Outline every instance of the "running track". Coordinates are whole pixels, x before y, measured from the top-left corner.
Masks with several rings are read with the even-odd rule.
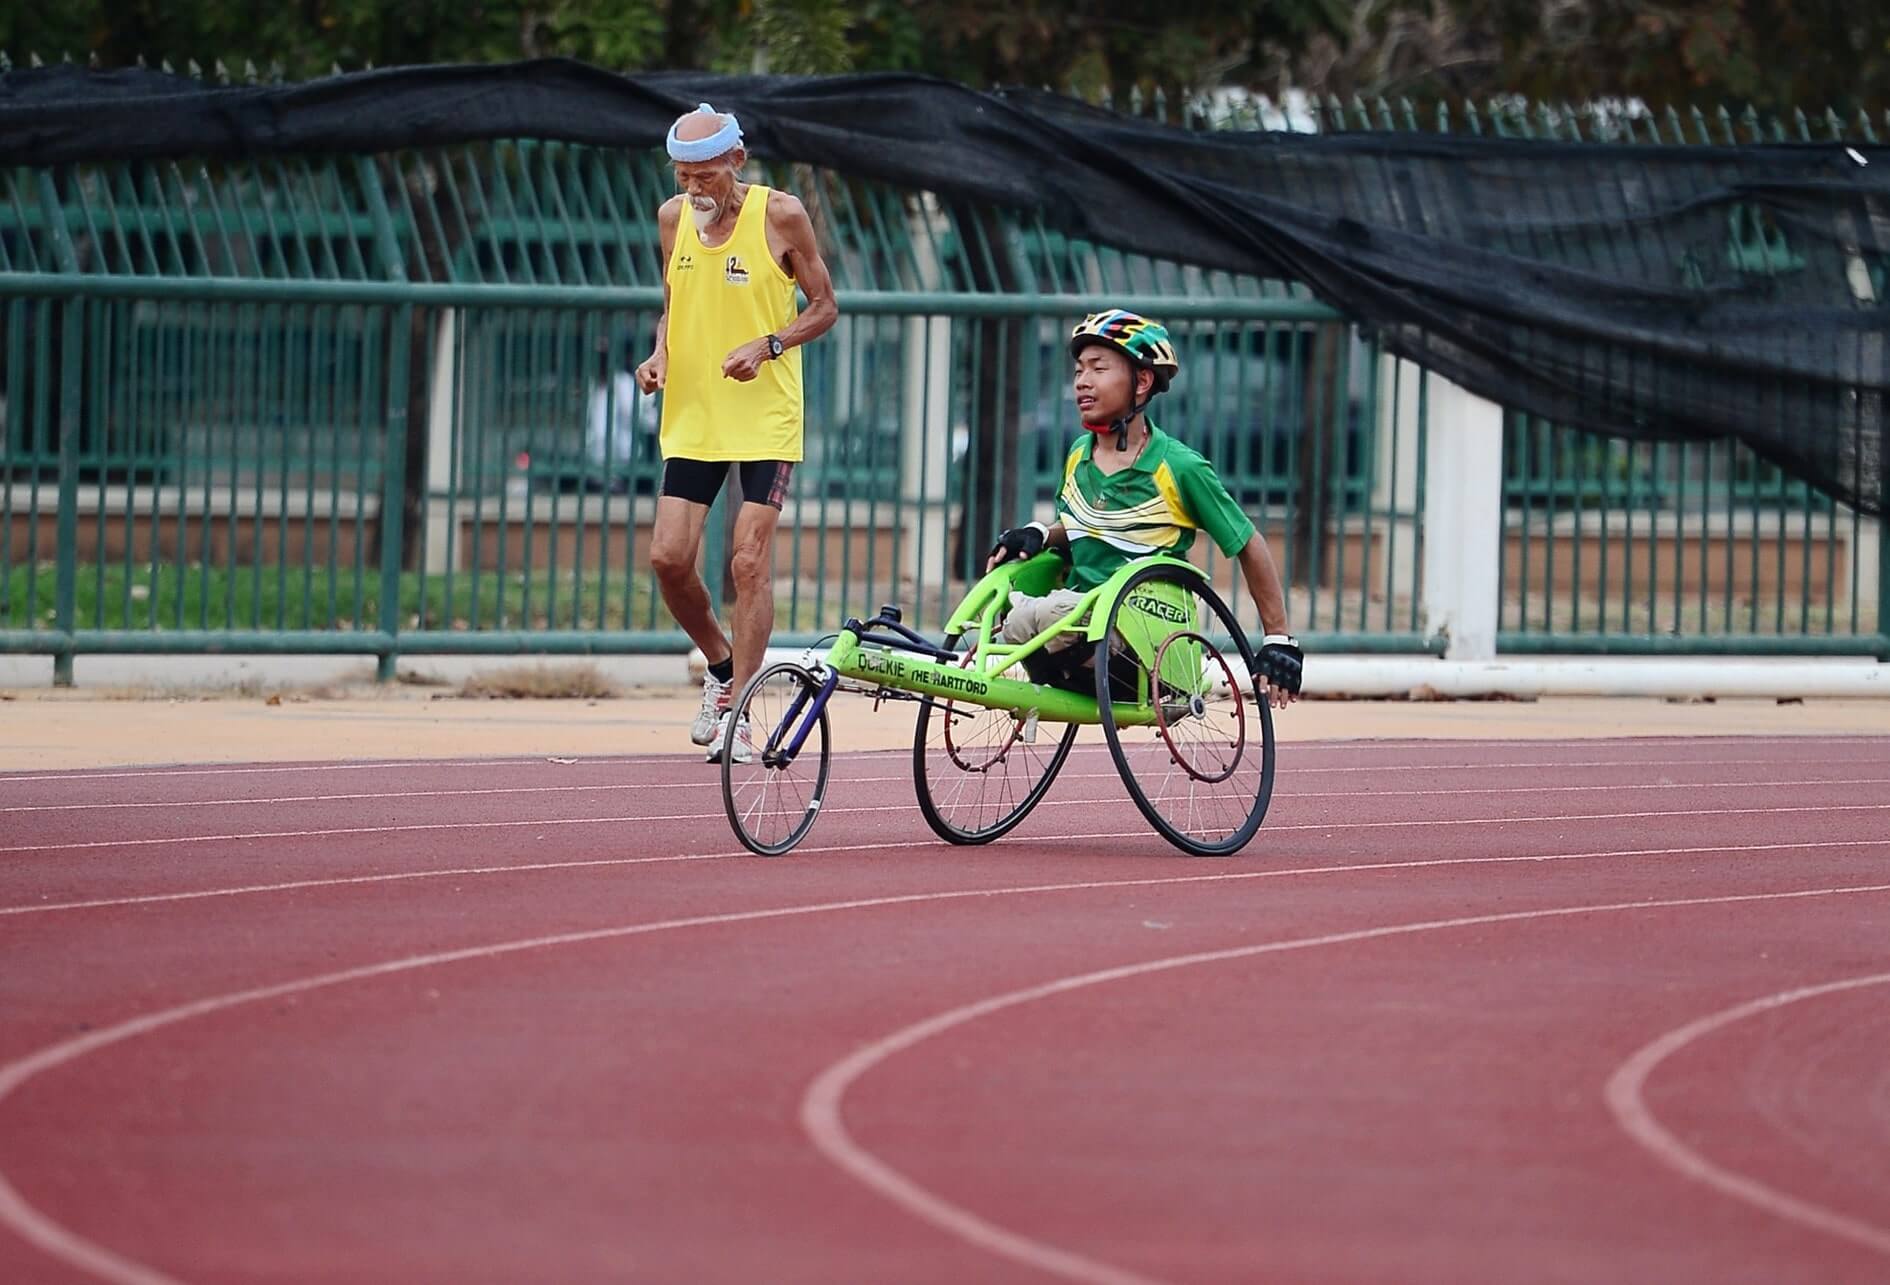
[[[1881,1282],[1890,1278],[1890,738],[1289,744],[1268,825],[1240,859],[1188,860],[1146,830],[1100,748],[1079,747],[1047,802],[1013,837],[985,849],[947,849],[922,826],[902,754],[838,755],[829,807],[803,849],[784,859],[737,858],[710,768],[680,758],[269,766],[0,775],[0,1281],[698,1281]]]

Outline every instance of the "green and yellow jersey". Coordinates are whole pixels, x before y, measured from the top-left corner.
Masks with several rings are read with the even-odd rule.
[[[1072,565],[1066,586],[1081,593],[1098,586],[1128,561],[1160,551],[1185,557],[1198,531],[1205,531],[1225,556],[1236,557],[1255,531],[1251,522],[1227,492],[1212,465],[1196,451],[1171,437],[1149,421],[1150,439],[1132,466],[1105,476],[1093,462],[1095,434],[1085,433],[1068,454],[1056,508],[1068,538]]]

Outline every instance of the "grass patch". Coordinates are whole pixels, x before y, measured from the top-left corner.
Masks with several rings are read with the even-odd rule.
[[[131,630],[261,629],[266,630],[339,630],[380,628],[382,578],[377,570],[344,568],[159,566],[154,575],[149,565],[81,564],[75,582],[75,625],[82,629]],[[571,573],[401,574],[399,588],[399,628],[455,630],[669,630],[676,626],[655,592],[648,571]],[[55,622],[56,571],[52,563],[11,566],[0,573],[0,628],[47,628]]]

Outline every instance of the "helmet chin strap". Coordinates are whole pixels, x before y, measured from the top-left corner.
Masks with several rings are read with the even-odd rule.
[[[1149,396],[1133,406],[1129,412],[1105,424],[1095,424],[1085,423],[1085,428],[1098,436],[1113,430],[1116,435],[1115,450],[1124,452],[1127,448],[1129,426],[1135,418],[1141,415],[1152,401],[1154,394],[1152,390]]]

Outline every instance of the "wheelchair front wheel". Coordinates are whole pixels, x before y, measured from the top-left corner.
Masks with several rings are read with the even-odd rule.
[[[1275,750],[1270,707],[1248,689],[1258,664],[1232,611],[1192,567],[1157,565],[1143,568],[1128,579],[1110,609],[1107,629],[1096,644],[1097,697],[1104,734],[1125,787],[1143,815],[1164,838],[1192,855],[1232,855],[1249,842],[1265,817],[1274,783]]]
[[[1028,740],[1026,722],[1010,712],[928,697],[921,701],[916,721],[913,751],[914,782],[920,812],[936,834],[954,844],[973,845],[991,842],[1015,828],[1046,794],[1068,755],[1079,728],[1066,724],[1053,746]],[[953,650],[961,639],[953,634],[943,644]]]
[[[729,820],[743,846],[760,855],[781,855],[799,844],[816,820],[830,775],[829,715],[820,695],[822,684],[810,671],[794,663],[780,662],[759,670],[731,707],[734,717],[720,767],[724,802]]]

